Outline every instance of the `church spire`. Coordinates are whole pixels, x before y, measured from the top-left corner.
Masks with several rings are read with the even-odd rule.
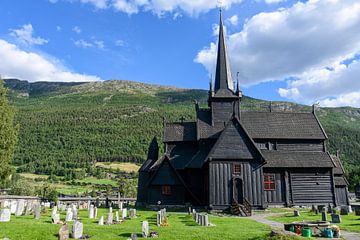
[[[222,89],[227,90],[234,91],[233,81],[232,79],[230,67],[230,63],[228,60],[227,51],[226,47],[225,36],[222,17],[222,12],[220,9],[220,16],[219,37],[218,44],[217,63],[216,67],[215,84],[215,95],[218,90]]]

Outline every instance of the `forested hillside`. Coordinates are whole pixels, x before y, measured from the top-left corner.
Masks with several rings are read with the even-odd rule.
[[[12,79],[4,81],[10,90],[10,99],[17,109],[16,122],[20,124],[19,140],[15,153],[14,162],[19,172],[25,172],[63,176],[69,179],[76,178],[78,172],[84,169],[91,169],[95,162],[108,161],[127,161],[141,163],[145,159],[149,142],[155,135],[161,140],[163,120],[172,121],[182,118],[189,120],[195,117],[194,105],[192,103],[194,99],[205,105],[208,91],[183,89],[125,81],[111,81],[92,83],[47,83],[43,82],[31,83]],[[352,177],[350,178],[353,184],[360,179],[355,179],[354,175],[359,176],[360,170],[360,110],[352,108],[321,108],[317,113],[329,137],[329,150],[334,153],[339,149],[343,160]],[[311,107],[283,102],[272,103],[273,111],[311,111]],[[243,108],[265,111],[269,110],[269,103],[264,101],[244,97]]]

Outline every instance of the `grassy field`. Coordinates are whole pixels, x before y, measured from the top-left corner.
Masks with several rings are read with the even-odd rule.
[[[216,226],[210,227],[203,227],[199,226],[192,220],[191,216],[184,213],[176,213],[170,212],[168,217],[169,227],[156,227],[156,215],[154,211],[138,211],[138,217],[135,219],[127,220],[121,224],[109,226],[100,226],[97,224],[98,220],[94,220],[88,219],[86,210],[80,210],[80,216],[84,225],[84,234],[90,235],[90,239],[97,240],[128,239],[132,233],[136,232],[141,237],[141,223],[144,219],[149,221],[150,231],[155,231],[159,233],[159,239],[180,239],[184,240],[191,239],[203,240],[220,239],[266,239],[270,231],[269,227],[246,218],[226,217],[210,216],[210,222]],[[57,233],[61,226],[51,224],[50,209],[47,214],[41,216],[40,220],[36,220],[31,216],[26,216],[18,217],[12,216],[11,222],[5,223],[0,223],[0,238],[7,237],[12,240],[46,240],[57,239]],[[107,209],[99,209],[99,218],[107,212]],[[62,220],[65,216],[64,211],[61,215]]]
[[[308,211],[306,212],[301,212],[301,216],[299,217],[295,217],[294,218],[293,213],[286,213],[282,215],[278,216],[276,216],[268,217],[268,219],[284,223],[290,223],[295,221],[312,220],[321,220],[321,214],[315,215],[317,214]],[[342,222],[339,224],[335,224],[337,225],[343,230],[349,231],[356,232],[360,233],[360,216],[355,216],[355,213],[351,213],[348,215],[341,216]],[[327,214],[328,220],[331,221],[331,218],[330,214]]]
[[[133,163],[129,163],[113,162],[97,162],[96,165],[96,167],[99,167],[107,169],[118,170],[130,173],[131,172],[136,172],[139,170],[140,166]]]

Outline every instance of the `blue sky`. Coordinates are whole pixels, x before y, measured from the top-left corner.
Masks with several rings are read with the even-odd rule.
[[[217,36],[213,33],[219,20],[219,13],[216,1],[192,0],[173,1],[139,0],[1,0],[0,5],[3,14],[0,24],[0,53],[4,56],[0,63],[0,72],[3,77],[14,77],[36,81],[75,81],[122,79],[188,88],[208,88],[209,75],[214,72],[214,50],[216,46]],[[325,0],[298,1],[284,0],[224,0],[224,17],[227,31],[230,57],[234,74],[239,71],[243,90],[246,95],[267,100],[286,100],[310,104],[318,101],[325,106],[360,105],[360,84],[354,79],[360,68],[358,63],[360,47],[357,43],[360,39],[358,32],[360,20],[357,16],[360,11],[356,0],[333,1]],[[345,35],[349,40],[334,38]],[[335,20],[326,23],[327,18]],[[351,84],[352,88],[342,86]],[[353,18],[345,17],[354,14]]]

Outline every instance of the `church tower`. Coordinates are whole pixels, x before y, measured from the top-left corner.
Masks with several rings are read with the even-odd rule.
[[[226,123],[234,115],[240,119],[240,103],[242,96],[238,81],[237,83],[237,87],[238,88],[234,89],[234,84],[232,78],[230,63],[228,59],[226,41],[222,17],[222,13],[220,10],[220,17],[219,36],[218,43],[217,58],[215,80],[215,85],[214,90],[210,87],[209,102],[209,106],[211,109],[212,117],[212,121],[213,125],[222,122]]]

